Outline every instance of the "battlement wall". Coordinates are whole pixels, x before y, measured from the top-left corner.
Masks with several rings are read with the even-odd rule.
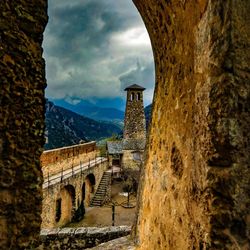
[[[58,173],[62,171],[62,170],[66,170],[72,168],[72,166],[80,165],[80,163],[85,163],[89,161],[89,160],[93,160],[99,153],[99,152],[96,146],[96,142],[92,141],[92,142],[66,147],[50,150],[44,151],[41,156],[40,160],[44,177]]]

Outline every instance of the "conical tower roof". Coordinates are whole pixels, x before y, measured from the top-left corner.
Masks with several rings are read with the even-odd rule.
[[[132,90],[139,90],[144,91],[145,89],[145,88],[136,84],[133,84],[129,86],[124,89],[125,91]]]

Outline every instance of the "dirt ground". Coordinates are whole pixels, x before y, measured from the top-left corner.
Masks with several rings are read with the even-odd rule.
[[[112,226],[112,203],[115,203],[115,221],[114,225],[118,226],[119,225],[132,225],[134,221],[135,217],[135,211],[136,199],[135,195],[131,195],[129,200],[131,204],[135,207],[131,208],[125,208],[121,205],[127,204],[127,196],[121,195],[122,191],[121,182],[115,181],[111,188],[111,202],[101,207],[92,207],[86,208],[84,218],[80,222],[67,224],[67,227],[84,227],[95,226],[99,227],[106,226]]]

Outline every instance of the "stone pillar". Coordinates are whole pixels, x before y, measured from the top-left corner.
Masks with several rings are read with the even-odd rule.
[[[250,171],[249,167],[250,157],[249,125],[250,93],[250,21],[249,17],[250,5],[249,0],[226,0],[170,1],[134,0],[148,29],[154,53],[156,68],[156,83],[151,125],[147,148],[146,164],[140,189],[139,213],[136,231],[137,241],[141,249],[249,249],[250,208],[249,203]]]
[[[47,0],[14,1],[0,0],[0,7],[0,107],[0,249],[25,249],[32,245],[38,238],[40,229],[41,218],[40,217],[42,201],[42,175],[40,167],[39,160],[44,142],[44,111],[45,66],[42,56],[42,50],[41,46],[43,37],[43,33],[47,20]]]

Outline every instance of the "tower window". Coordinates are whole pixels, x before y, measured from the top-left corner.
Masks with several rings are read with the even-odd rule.
[[[141,97],[139,92],[138,94],[137,92],[137,100],[139,101]]]
[[[130,98],[131,101],[133,101],[135,96],[135,94],[133,93],[131,93]]]

